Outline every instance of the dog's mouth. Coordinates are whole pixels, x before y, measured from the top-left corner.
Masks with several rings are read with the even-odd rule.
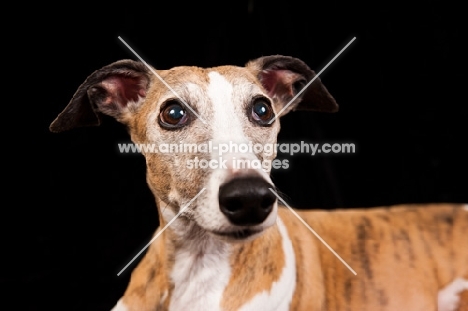
[[[211,231],[214,235],[229,239],[230,240],[234,240],[239,241],[248,239],[262,232],[264,230],[260,229],[256,229],[248,228],[247,229],[225,232],[215,231]]]

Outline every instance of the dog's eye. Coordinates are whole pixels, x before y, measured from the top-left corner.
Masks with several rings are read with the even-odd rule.
[[[161,110],[159,117],[160,125],[167,128],[173,128],[182,126],[188,121],[188,117],[186,109],[182,105],[182,104],[174,100],[170,100],[172,101],[167,102]]]
[[[262,125],[267,125],[270,120],[274,117],[274,113],[269,102],[266,98],[259,98],[255,99],[252,105],[252,118],[258,123]]]

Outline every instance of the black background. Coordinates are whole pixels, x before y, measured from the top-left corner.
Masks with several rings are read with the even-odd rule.
[[[11,184],[17,191],[7,210],[13,212],[15,227],[4,234],[6,264],[0,280],[7,298],[15,298],[16,310],[109,310],[123,293],[134,264],[120,278],[115,275],[147,243],[158,224],[156,206],[145,182],[145,164],[142,156],[118,154],[117,143],[130,141],[123,126],[108,118],[102,127],[80,129],[60,134],[48,133],[48,125],[66,105],[80,84],[96,69],[122,58],[137,58],[118,40],[119,35],[148,62],[160,70],[183,64],[206,67],[229,64],[242,66],[249,60],[265,55],[279,54],[299,57],[318,73],[354,36],[355,41],[320,77],[339,104],[341,110],[335,114],[296,112],[283,117],[279,142],[307,141],[312,142],[346,142],[355,144],[357,152],[352,154],[291,157],[289,170],[273,172],[273,180],[292,206],[300,208],[339,208],[366,207],[404,203],[445,202],[468,202],[466,151],[468,110],[464,94],[466,81],[461,65],[467,51],[462,48],[466,36],[462,32],[462,9],[445,2],[429,2],[422,5],[399,5],[393,2],[368,4],[344,4],[295,1],[274,2],[251,0],[221,4],[172,1],[163,5],[129,2],[102,8],[77,4],[60,7],[28,7],[29,15],[19,19],[25,32],[15,36],[15,50],[21,51],[20,78],[16,79],[18,110],[12,120],[21,115],[25,117],[10,128],[14,140],[21,145]],[[4,217],[6,229],[10,218]]]

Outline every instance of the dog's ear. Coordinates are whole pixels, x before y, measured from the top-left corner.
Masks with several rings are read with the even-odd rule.
[[[50,125],[50,131],[55,132],[60,132],[83,126],[96,126],[101,124],[100,112],[115,118],[120,122],[124,122],[129,113],[137,108],[145,99],[147,90],[150,84],[150,71],[143,63],[130,60],[121,60],[106,66],[92,73],[78,89],[69,103],[65,108]]]
[[[261,57],[247,63],[246,67],[251,70],[261,83],[272,99],[279,105],[279,109],[283,109],[307,84],[311,80],[316,77],[314,81],[302,92],[298,98],[283,111],[282,116],[292,110],[307,110],[325,112],[334,112],[338,111],[338,106],[335,100],[322,83],[319,77],[301,60],[288,56],[274,55],[270,56]]]

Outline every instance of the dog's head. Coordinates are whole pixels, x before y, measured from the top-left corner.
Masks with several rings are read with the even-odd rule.
[[[96,71],[80,86],[69,104],[50,126],[51,131],[59,132],[82,126],[92,126],[100,124],[102,114],[111,116],[126,126],[133,142],[139,145],[147,163],[147,182],[157,199],[158,207],[166,212],[160,214],[167,222],[198,194],[197,198],[179,217],[193,228],[227,239],[244,239],[255,235],[275,223],[277,208],[276,195],[268,188],[273,188],[269,173],[276,154],[274,146],[280,126],[278,118],[292,110],[308,110],[328,112],[337,111],[338,107],[335,101],[312,70],[299,59],[277,55],[264,57],[251,61],[245,67],[225,66],[205,69],[196,67],[176,67],[169,70],[156,70],[136,61],[124,60],[113,63]],[[307,84],[315,78],[314,82],[304,89]]]

